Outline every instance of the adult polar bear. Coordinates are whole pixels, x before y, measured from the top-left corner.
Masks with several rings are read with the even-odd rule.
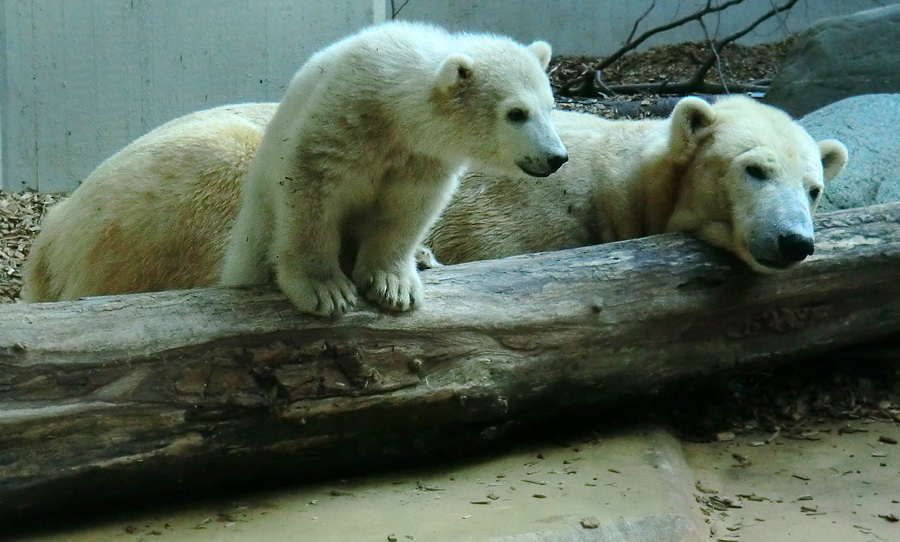
[[[693,96],[680,101],[668,120],[612,121],[588,115],[558,112],[553,116],[572,161],[556,175],[556,182],[532,182],[520,176],[501,176],[473,171],[466,178],[426,240],[439,262],[451,263],[608,242],[673,231],[689,231],[711,244],[731,251],[759,273],[789,267],[813,253],[814,244],[812,217],[826,183],[840,173],[848,159],[846,147],[837,140],[815,141],[783,112],[740,95],[720,99],[713,105]]]
[[[839,173],[848,158],[844,146],[833,139],[817,143],[784,113],[745,98],[723,98],[712,106],[696,97],[682,100],[668,119],[607,121],[591,115],[556,111],[552,114],[564,142],[570,147],[570,162],[549,178],[530,182],[525,176],[502,176],[478,170],[468,172],[427,240],[439,258],[447,263],[585,245],[669,231],[691,231],[738,255],[754,269],[764,271],[800,259],[810,248],[811,220],[823,184]],[[241,186],[267,120],[274,115],[276,104],[248,104],[216,108],[179,118],[143,136],[101,165],[69,200],[51,210],[26,262],[23,298],[29,301],[52,301],[92,295],[186,288],[215,284],[227,236],[236,214]],[[779,255],[779,238],[796,240],[780,242],[786,253]]]

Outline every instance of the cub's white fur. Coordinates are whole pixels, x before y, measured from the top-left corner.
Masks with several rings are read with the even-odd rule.
[[[505,172],[521,171],[536,176],[548,176],[564,162],[566,152],[549,117],[554,103],[545,70],[550,56],[550,46],[540,41],[527,48],[506,38],[487,35],[451,34],[430,25],[390,23],[366,29],[317,53],[296,73],[252,160],[222,268],[221,283],[241,286],[275,279],[283,292],[303,311],[324,316],[341,314],[355,304],[357,288],[386,309],[405,311],[423,298],[413,253],[454,190],[461,170],[471,161]],[[342,270],[340,255],[344,254],[344,270],[352,270],[352,281]]]

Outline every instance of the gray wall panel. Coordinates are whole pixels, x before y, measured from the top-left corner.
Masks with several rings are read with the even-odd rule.
[[[342,0],[315,3],[289,0],[0,0],[3,72],[0,82],[0,137],[2,188],[12,190],[35,189],[47,192],[71,191],[105,158],[150,129],[187,112],[229,103],[279,100],[292,74],[313,51],[376,20],[372,0]]]
[[[499,2],[480,0],[454,0],[450,2],[435,0],[410,0],[397,18],[432,21],[455,30],[492,31],[508,35],[527,42],[537,39],[547,40],[554,48],[554,54],[575,55],[607,55],[619,48],[627,37],[635,22],[651,4],[653,0],[506,0]],[[882,0],[801,0],[792,10],[768,21],[740,42],[745,44],[774,41],[805,28],[811,23],[823,17],[854,12],[893,3]],[[748,0],[721,13],[706,17],[707,28],[712,36],[723,37],[743,28],[775,5],[785,4],[785,0]],[[695,12],[706,4],[706,0],[657,0],[656,5],[640,26],[638,33]],[[649,45],[703,40],[704,33],[697,22],[659,34],[650,40]],[[723,4],[725,0],[714,0],[713,5]]]

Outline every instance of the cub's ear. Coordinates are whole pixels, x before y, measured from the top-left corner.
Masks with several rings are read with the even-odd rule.
[[[698,141],[708,133],[716,117],[712,107],[706,100],[692,96],[688,96],[676,104],[671,116],[671,130],[669,146],[675,149],[691,152],[696,146]]]
[[[546,71],[550,62],[552,54],[552,48],[546,41],[535,41],[527,47],[532,53],[536,55],[544,71]]]
[[[838,175],[844,168],[848,160],[848,152],[845,146],[838,140],[831,139],[818,142],[823,167],[824,179],[826,183]]]
[[[462,53],[453,53],[445,58],[438,69],[435,80],[435,85],[438,90],[445,92],[462,81],[471,77],[474,61],[470,56]]]

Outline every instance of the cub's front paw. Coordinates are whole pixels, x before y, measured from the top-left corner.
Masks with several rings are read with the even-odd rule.
[[[421,303],[423,296],[423,286],[415,269],[407,269],[399,271],[374,270],[359,273],[354,275],[354,279],[361,291],[365,293],[366,298],[378,304],[382,307],[394,311],[406,311],[415,307],[417,303]]]
[[[306,276],[278,277],[278,284],[284,294],[303,312],[324,317],[339,317],[353,308],[357,300],[356,289],[352,282],[341,273],[324,279],[317,279]]]

